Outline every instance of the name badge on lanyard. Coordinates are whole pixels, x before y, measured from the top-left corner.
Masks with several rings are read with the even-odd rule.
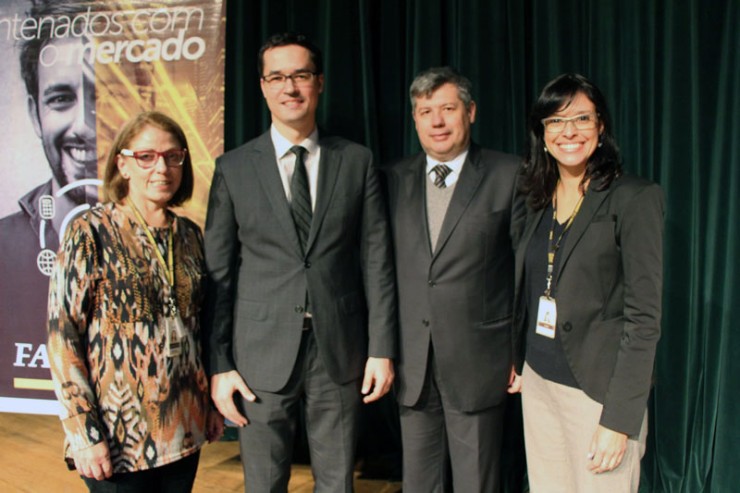
[[[167,301],[166,308],[164,315],[166,355],[171,358],[182,354],[184,340],[187,334],[178,310],[175,295],[175,288],[174,249],[173,234],[174,222],[170,227],[168,232],[167,259],[166,262],[153,236],[149,230],[148,225],[135,205],[132,201],[130,205],[137,220],[144,231],[160,265],[166,276],[171,293]]]
[[[169,357],[179,356],[182,352],[185,335],[186,334],[183,322],[176,308],[169,314],[170,315],[165,317],[166,345],[166,355]],[[174,305],[174,300],[170,302]]]
[[[557,309],[555,299],[547,296],[540,296],[539,300],[538,311],[536,326],[536,333],[543,336],[553,339],[555,335],[557,320]]]
[[[555,297],[551,297],[555,256],[558,251],[565,232],[570,228],[581,206],[585,195],[581,195],[558,239],[554,242],[555,223],[557,219],[557,193],[553,198],[553,215],[548,240],[546,290],[539,300],[536,327],[536,334],[552,339],[555,338],[557,322],[557,309]]]

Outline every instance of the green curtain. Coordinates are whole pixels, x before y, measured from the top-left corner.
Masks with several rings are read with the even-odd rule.
[[[430,66],[453,65],[472,80],[479,113],[473,136],[480,144],[517,154],[525,152],[525,119],[530,105],[546,82],[563,71],[577,71],[597,82],[610,102],[626,169],[662,184],[666,197],[663,335],[658,348],[654,392],[650,402],[650,431],[641,484],[641,492],[737,492],[740,470],[734,463],[740,455],[740,385],[734,379],[740,375],[740,330],[732,334],[731,310],[740,292],[740,205],[740,0],[603,0],[596,2],[567,0],[230,0],[227,9],[226,148],[232,148],[262,133],[270,125],[256,75],[256,53],[262,41],[273,32],[292,30],[308,33],[325,53],[326,88],[318,114],[321,127],[368,145],[382,163],[419,151],[406,92],[415,73]],[[506,457],[521,457],[520,440],[507,441]],[[515,479],[508,480],[508,492],[521,487]],[[508,474],[521,474],[513,459]]]

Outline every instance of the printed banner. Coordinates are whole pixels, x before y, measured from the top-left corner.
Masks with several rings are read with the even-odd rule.
[[[72,219],[98,202],[107,153],[119,128],[139,111],[155,109],[172,116],[186,131],[196,182],[192,200],[179,211],[203,226],[214,159],[223,152],[225,0],[116,1],[4,0],[0,6],[0,56],[3,68],[0,78],[0,116],[5,121],[0,136],[0,273],[0,411],[55,414],[59,411],[52,388],[46,344],[46,319],[49,276],[63,232]]]

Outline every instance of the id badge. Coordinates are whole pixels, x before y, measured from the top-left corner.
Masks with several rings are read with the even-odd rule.
[[[549,338],[554,339],[557,319],[557,311],[555,299],[547,296],[541,296],[539,299],[538,313],[536,327],[536,333]]]
[[[166,343],[167,356],[172,357],[179,356],[182,352],[182,344],[183,346],[185,332],[183,323],[179,314],[173,317],[165,317]]]

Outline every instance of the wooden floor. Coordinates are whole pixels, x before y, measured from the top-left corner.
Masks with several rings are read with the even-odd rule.
[[[69,472],[61,459],[63,434],[58,418],[54,416],[28,415],[0,413],[0,462],[3,472],[0,476],[0,492],[18,492],[83,493],[87,491],[81,479],[73,472]],[[216,492],[243,492],[243,478],[237,442],[220,442],[204,447],[194,489],[194,493]],[[294,466],[289,487],[290,493],[305,493],[313,491],[313,482],[309,466]],[[356,493],[395,493],[401,490],[399,483],[357,478],[355,482]]]

